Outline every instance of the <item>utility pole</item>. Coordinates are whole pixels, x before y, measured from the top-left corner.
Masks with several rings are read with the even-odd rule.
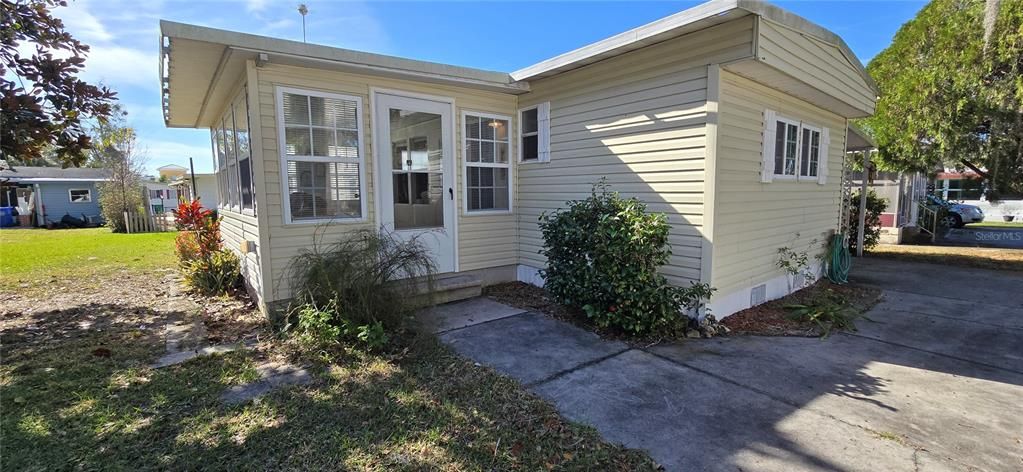
[[[191,196],[190,200],[193,201],[197,199],[197,194],[196,179],[194,169],[193,157],[189,157],[190,170],[191,176],[191,188],[190,190]]]
[[[298,12],[302,15],[302,21],[303,43],[307,42],[306,35],[306,23],[305,19],[308,12],[308,7],[304,4],[299,4],[298,8]]]

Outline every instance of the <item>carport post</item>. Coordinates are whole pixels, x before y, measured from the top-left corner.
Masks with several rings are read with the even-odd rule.
[[[865,217],[869,172],[869,149],[863,151],[864,155],[861,188],[861,192],[859,205],[857,243],[857,256],[862,258],[863,252]]]

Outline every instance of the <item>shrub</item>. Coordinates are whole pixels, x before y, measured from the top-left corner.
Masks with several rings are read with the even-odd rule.
[[[295,301],[290,314],[298,317],[299,328],[302,328],[303,310],[310,306],[325,308],[333,314],[327,323],[340,329],[339,335],[372,346],[386,343],[386,332],[403,330],[410,315],[423,304],[423,298],[416,295],[423,289],[430,289],[435,265],[428,249],[418,238],[400,239],[394,234],[384,231],[358,230],[331,244],[317,243],[294,258],[288,270]]]
[[[821,330],[823,337],[827,337],[834,330],[855,330],[854,319],[858,312],[852,307],[846,298],[831,289],[827,289],[816,294],[804,304],[796,304],[784,306],[789,312],[789,317],[795,320],[816,324]]]
[[[667,262],[671,254],[668,244],[669,226],[663,214],[647,214],[645,205],[636,198],[624,199],[616,192],[609,192],[604,179],[594,185],[589,198],[567,202],[567,209],[541,215],[540,223],[545,245],[540,252],[547,257],[548,265],[541,273],[545,280],[545,287],[555,300],[565,305],[580,309],[600,327],[611,327],[635,334],[644,334],[659,330],[683,330],[687,320],[682,311],[697,309],[713,290],[709,286],[698,284],[688,288],[673,287],[658,272],[658,268]]]
[[[185,267],[185,281],[187,285],[197,292],[204,295],[214,295],[226,293],[237,287],[240,279],[240,262],[238,256],[229,250],[217,250],[205,258],[201,258],[190,261]]]
[[[881,227],[880,215],[887,209],[887,201],[883,198],[879,197],[873,189],[869,189],[867,194],[865,228],[864,229],[864,249],[870,249],[877,245],[880,239]],[[849,246],[852,252],[855,252],[856,246],[856,235],[858,230],[860,191],[853,193],[850,200],[849,217],[850,230],[851,234]]]
[[[382,323],[378,322],[362,325],[355,325],[342,318],[335,302],[331,301],[326,307],[319,307],[310,303],[303,304],[295,309],[299,339],[307,345],[320,346],[339,343],[343,339],[353,340],[372,350],[382,348],[388,342],[389,338]]]
[[[175,249],[180,263],[184,266],[197,259],[208,259],[213,253],[221,248],[220,220],[215,212],[202,208],[198,200],[187,203],[180,203],[175,212],[175,225],[180,231],[175,240]]]

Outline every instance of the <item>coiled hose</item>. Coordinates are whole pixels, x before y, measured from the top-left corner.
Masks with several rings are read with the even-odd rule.
[[[831,282],[838,284],[843,284],[848,283],[848,276],[851,265],[851,256],[849,251],[844,243],[845,237],[843,233],[838,232],[834,235],[829,248],[829,254],[826,275]]]

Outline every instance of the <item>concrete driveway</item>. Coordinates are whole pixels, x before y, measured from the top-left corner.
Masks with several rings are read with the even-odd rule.
[[[1015,249],[1023,249],[1023,228],[1004,228],[986,227],[968,228],[948,228],[938,234],[937,244],[951,246],[981,247]]]
[[[566,417],[596,427],[606,439],[646,450],[668,470],[861,470],[865,471],[954,470],[1023,471],[1023,274],[875,260],[856,260],[853,279],[886,289],[883,301],[862,320],[856,333],[834,335],[828,339],[745,337],[721,338],[639,349],[603,340],[587,332],[536,313],[521,313],[490,301],[448,305],[440,316],[450,321],[439,329],[441,338],[461,353],[519,380],[534,392],[552,402]]]

